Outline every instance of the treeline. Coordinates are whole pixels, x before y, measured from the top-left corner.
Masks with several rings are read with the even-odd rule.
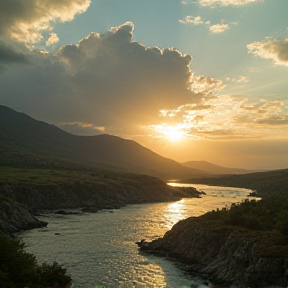
[[[13,239],[0,233],[0,279],[1,287],[10,288],[21,288],[25,287],[34,288],[54,287],[60,288],[68,287],[71,283],[71,277],[66,273],[66,269],[62,268],[56,261],[51,265],[44,263],[42,265],[38,265],[35,256],[25,251],[25,245],[20,239]]]
[[[279,232],[283,236],[283,240],[282,244],[288,245],[288,190],[286,191],[278,192],[274,191],[271,195],[262,197],[264,198],[258,201],[246,199],[245,201],[239,204],[233,204],[229,207],[221,209],[214,210],[203,215],[203,218],[212,220],[219,220],[224,224],[246,228],[251,230],[262,231],[272,231]]]

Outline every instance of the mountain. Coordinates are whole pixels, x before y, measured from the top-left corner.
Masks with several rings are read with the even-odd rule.
[[[184,177],[200,177],[208,174],[198,169],[192,169],[184,166],[173,160],[163,157],[144,147],[135,141],[123,139],[119,137],[106,134],[94,136],[78,136],[70,134],[53,125],[48,124],[44,122],[36,120],[23,113],[17,112],[7,107],[0,105],[0,165],[16,166],[22,163],[31,163],[32,166],[40,163],[66,161],[88,165],[96,165],[106,167],[105,165],[110,165],[123,168],[131,172],[147,174],[159,177],[164,179]]]
[[[214,174],[243,174],[255,172],[257,171],[252,171],[252,170],[237,168],[229,168],[220,166],[204,161],[187,161],[189,162],[181,163],[184,166],[194,169],[199,169],[206,172]]]

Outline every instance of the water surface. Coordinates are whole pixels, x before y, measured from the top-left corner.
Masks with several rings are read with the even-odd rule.
[[[160,237],[178,221],[191,216],[198,216],[213,209],[227,206],[234,202],[239,202],[246,198],[250,190],[238,188],[216,187],[203,185],[179,184],[183,186],[192,186],[207,192],[202,198],[185,199],[175,202],[150,204],[130,205],[120,209],[95,213],[85,213],[81,215],[62,215],[48,214],[38,219],[49,222],[48,227],[24,232],[21,236],[27,245],[26,249],[36,255],[39,263],[56,261],[62,264],[73,278],[73,287],[94,288],[98,285],[110,287],[153,287],[181,288],[196,287],[206,287],[201,279],[196,279],[186,274],[174,263],[164,258],[139,253],[135,242],[144,239],[148,240]]]

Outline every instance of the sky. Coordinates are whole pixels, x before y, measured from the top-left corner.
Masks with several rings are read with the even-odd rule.
[[[288,169],[288,0],[283,0],[133,0],[0,0],[0,103],[34,118],[57,126],[64,130],[77,135],[94,135],[106,133],[133,140],[163,156],[181,162],[201,160],[224,166],[252,169]]]

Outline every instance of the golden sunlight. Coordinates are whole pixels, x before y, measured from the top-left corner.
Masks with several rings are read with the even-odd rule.
[[[169,204],[167,207],[165,216],[166,220],[166,227],[169,229],[171,229],[173,225],[174,225],[183,218],[184,214],[183,213],[186,208],[185,207],[185,201],[184,199],[180,200],[180,201]]]
[[[180,131],[178,127],[168,126],[163,133],[167,138],[173,142],[175,142],[179,140],[183,139],[184,135],[183,131]]]

